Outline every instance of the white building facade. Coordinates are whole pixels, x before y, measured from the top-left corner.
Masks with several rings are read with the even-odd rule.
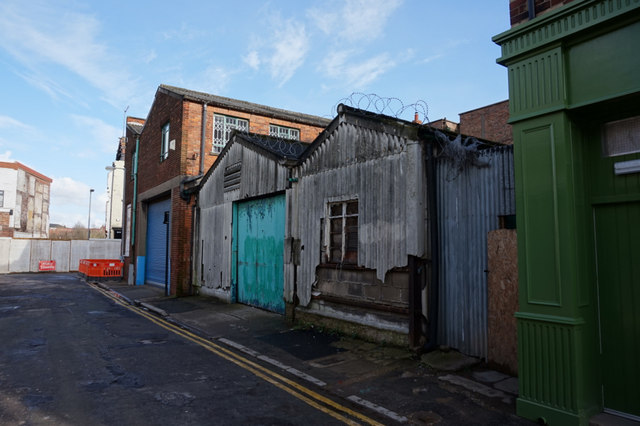
[[[31,238],[49,238],[49,219],[50,187],[52,179],[18,162],[0,162],[0,237]]]
[[[106,237],[110,239],[122,239],[122,233],[123,208],[124,186],[124,160],[117,160],[105,169],[109,172],[107,178],[107,197],[105,217],[106,231]]]

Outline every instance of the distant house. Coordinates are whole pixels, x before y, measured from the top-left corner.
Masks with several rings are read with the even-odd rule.
[[[166,286],[171,294],[181,295],[192,293],[193,272],[192,268],[194,201],[190,194],[225,147],[233,130],[279,136],[284,139],[311,141],[323,130],[329,120],[314,116],[165,85],[160,85],[146,120],[128,118],[125,161],[124,242],[125,273],[130,283]]]
[[[502,144],[513,144],[513,134],[511,126],[508,124],[509,116],[509,99],[489,105],[460,113],[460,117],[459,132],[463,134],[493,141]]]
[[[106,167],[108,172],[107,179],[107,199],[105,209],[105,228],[106,238],[113,239],[122,239],[122,228],[123,212],[125,167],[124,160],[116,159],[111,166]]]
[[[509,100],[506,100],[464,112],[459,114],[460,122],[456,123],[445,118],[429,122],[428,125],[433,128],[443,130],[492,141],[500,144],[504,144],[508,145],[513,143],[513,136],[511,126],[508,122],[509,118]]]
[[[34,238],[49,238],[49,218],[50,186],[53,180],[17,161],[15,162],[0,162],[0,236],[5,237]]]

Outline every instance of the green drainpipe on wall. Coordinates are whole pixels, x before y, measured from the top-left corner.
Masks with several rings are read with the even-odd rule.
[[[138,190],[137,185],[138,163],[139,139],[139,134],[136,138],[136,146],[133,161],[133,176],[134,180],[133,195],[133,205],[131,233],[132,233],[131,240],[131,245],[134,245],[135,241],[136,220],[137,202],[137,192]]]

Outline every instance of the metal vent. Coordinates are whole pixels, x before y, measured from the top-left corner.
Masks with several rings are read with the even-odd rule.
[[[603,124],[602,130],[603,156],[608,157],[617,156],[640,152],[640,116],[610,122]]]

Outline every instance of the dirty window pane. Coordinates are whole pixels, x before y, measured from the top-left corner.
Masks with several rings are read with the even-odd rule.
[[[329,204],[329,214],[330,218],[328,229],[328,243],[327,256],[330,262],[357,264],[358,250],[358,200],[351,200],[349,201]]]
[[[357,233],[353,232],[347,234],[346,239],[346,250],[357,250],[358,246],[358,238]]]
[[[345,254],[344,258],[343,263],[353,264],[357,264],[357,251],[347,251]]]
[[[355,202],[351,202],[347,203],[346,212],[347,215],[353,215],[358,213],[358,203],[356,200]]]
[[[338,262],[338,263],[342,261],[341,256],[341,250],[337,249],[332,249],[331,252],[331,262]]]

